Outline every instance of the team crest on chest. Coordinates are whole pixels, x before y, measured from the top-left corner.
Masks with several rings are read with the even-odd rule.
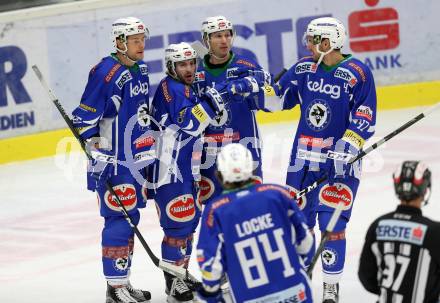
[[[229,107],[226,103],[224,110],[220,113],[222,114],[218,115],[212,120],[210,126],[209,124],[209,128],[214,129],[220,129],[224,127],[225,125],[229,125],[229,124],[231,120],[231,112]]]
[[[306,121],[308,126],[312,129],[316,131],[320,131],[326,129],[329,124],[331,120],[332,116],[330,107],[326,101],[318,99],[316,99],[310,103],[306,110]]]

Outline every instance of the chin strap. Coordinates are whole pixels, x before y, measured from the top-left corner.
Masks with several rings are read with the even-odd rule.
[[[316,64],[319,65],[322,61],[325,55],[329,54],[334,48],[332,47],[326,52],[321,52],[319,48],[320,44],[317,44],[316,46],[316,50],[320,55],[320,56]]]
[[[122,50],[117,47],[115,47],[117,51],[121,53],[126,59],[130,61],[130,63],[135,64],[137,61],[130,58],[126,53],[128,50],[126,43],[126,42],[122,45],[124,45],[125,50]]]
[[[423,206],[426,206],[428,203],[431,196],[432,190],[431,192],[431,187],[428,187],[427,190],[428,191],[425,193],[423,202]]]

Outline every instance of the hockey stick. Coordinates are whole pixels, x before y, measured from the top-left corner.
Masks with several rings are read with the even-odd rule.
[[[355,156],[350,159],[347,163],[351,164],[361,159],[372,151],[376,149],[380,146],[405,130],[411,126],[424,118],[439,108],[440,108],[440,102],[439,102],[418,115],[398,128],[364,150],[362,150]],[[317,187],[328,179],[328,175],[325,175],[310,185],[298,192],[295,197],[298,200],[313,190],[317,188]],[[329,155],[329,159],[333,157]]]
[[[325,243],[328,241],[329,237],[335,226],[343,210],[344,205],[343,201],[339,202],[332,215],[324,233],[321,238],[321,240],[320,244],[315,253],[307,270],[307,274],[310,278],[313,271],[313,269],[316,264],[318,258],[321,254],[324,248]]]
[[[380,140],[373,144],[365,150],[361,150],[358,154],[350,159],[347,163],[351,164],[361,159],[366,155],[394,137],[439,108],[440,108],[440,103],[437,103],[401,126]],[[342,207],[344,204],[340,202],[334,212],[327,226],[318,248],[315,253],[307,270],[307,275],[311,276],[313,269],[318,259],[324,248],[325,243],[328,241],[329,235],[333,230],[337,220],[342,212]],[[309,186],[299,192],[298,193],[295,198],[298,200],[308,193],[316,188],[329,178],[325,175],[319,179]]]
[[[107,189],[115,199],[124,217],[133,230],[140,242],[155,265],[164,271],[190,282],[196,285],[200,285],[200,282],[191,275],[188,270],[182,267],[179,267],[161,260],[155,255],[147,243],[139,230],[128,213],[125,207],[121,201],[108,180],[105,183]],[[63,118],[70,130],[77,140],[89,160],[93,160],[93,157],[87,149],[84,141],[80,136],[77,130],[75,129],[72,121],[55,95],[46,82],[42,74],[37,65],[33,65],[32,68],[37,77]]]

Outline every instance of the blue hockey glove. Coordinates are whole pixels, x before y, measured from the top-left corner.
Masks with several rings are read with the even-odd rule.
[[[203,286],[197,289],[197,298],[199,302],[208,303],[225,303],[224,299],[223,298],[222,292],[220,288],[216,291],[215,292],[211,292],[207,291]]]
[[[257,82],[260,87],[268,85],[273,86],[274,84],[272,76],[269,72],[267,72],[264,70],[250,70],[249,73],[249,75],[253,77]]]
[[[217,85],[213,88],[208,88],[205,92],[204,97],[203,99],[207,101],[207,102],[217,115],[218,115],[223,111],[225,106],[225,102],[224,97],[226,98],[228,94],[227,93],[226,86],[222,84],[218,85]],[[217,89],[217,88],[221,90],[217,90]]]
[[[114,158],[113,153],[107,150],[103,149],[95,148],[90,149],[90,153],[93,159],[88,161],[87,174],[87,186],[88,190],[94,191],[99,183],[104,183],[113,174],[114,168]]]
[[[255,93],[259,92],[260,88],[255,78],[250,76],[247,77],[229,82],[228,86],[227,87],[228,91],[233,95],[238,94],[246,94]]]
[[[357,155],[360,150],[349,142],[342,139],[340,139],[336,144],[335,148],[333,152],[329,153],[332,162],[332,166],[329,172],[329,183],[332,184],[336,183],[335,179],[343,179],[353,174],[353,165],[349,163],[350,159],[351,159]]]

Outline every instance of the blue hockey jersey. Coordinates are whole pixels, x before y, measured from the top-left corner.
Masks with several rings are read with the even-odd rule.
[[[148,69],[144,62],[140,61],[133,66],[129,68],[121,64],[116,57],[112,55],[104,58],[90,71],[87,85],[81,99],[80,104],[73,112],[73,123],[80,135],[84,140],[94,137],[100,137],[99,142],[100,148],[106,150],[115,157],[114,175],[133,175],[140,183],[145,176],[143,168],[155,160],[154,137],[150,131],[150,121],[148,100],[149,96],[149,84]],[[94,189],[94,186],[89,184],[89,189]]]
[[[207,128],[204,133],[204,147],[202,159],[201,175],[215,184],[202,184],[202,200],[209,197],[209,191],[214,192],[213,187],[221,187],[216,181],[215,170],[216,156],[222,145],[230,143],[237,143],[241,140],[242,144],[246,146],[251,152],[254,160],[259,164],[256,174],[261,177],[261,146],[259,130],[256,120],[256,111],[261,110],[268,111],[272,109],[266,101],[263,89],[256,95],[245,98],[241,101],[232,101],[225,104],[225,109],[222,115],[215,118]],[[229,61],[219,67],[210,65],[207,56],[200,65],[195,78],[194,87],[200,97],[208,87],[214,87],[215,84],[225,81],[232,81],[249,75],[249,70],[263,70],[256,62],[243,56],[231,53],[232,55]],[[205,196],[204,186],[209,187]],[[222,191],[219,188],[217,192]]]
[[[299,169],[305,166],[314,166],[318,169],[328,166],[329,151],[334,150],[337,141],[342,139],[349,142],[358,149],[362,148],[365,141],[375,133],[376,111],[376,94],[374,81],[371,71],[363,63],[349,55],[344,55],[345,59],[335,66],[328,67],[323,64],[317,65],[311,57],[305,57],[288,70],[278,82],[277,93],[284,100],[284,109],[289,109],[299,104],[301,108],[301,115],[291,154],[290,166]]]
[[[191,87],[167,75],[159,84],[152,102],[152,112],[154,117],[161,129],[161,134],[158,144],[158,162],[154,174],[154,179],[157,180],[157,187],[170,183],[183,182],[191,182],[200,178],[200,163],[202,147],[201,134],[215,116],[214,110],[203,97],[199,98]]]
[[[308,279],[298,254],[306,254],[312,248],[313,238],[305,223],[305,219],[295,202],[284,187],[271,184],[260,184],[223,194],[207,203],[203,213],[199,241],[197,245],[197,256],[202,275],[204,287],[209,291],[216,291],[220,286],[222,276],[225,272],[229,280],[233,298],[237,302],[312,302],[312,298]]]

